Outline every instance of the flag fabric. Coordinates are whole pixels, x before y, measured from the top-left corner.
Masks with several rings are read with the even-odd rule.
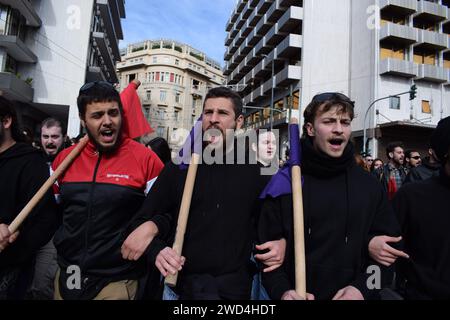
[[[176,158],[175,163],[179,164],[179,168],[182,170],[187,170],[190,162],[192,153],[196,153],[201,155],[202,151],[202,140],[203,136],[202,127],[202,114],[197,120],[194,125],[186,139]]]
[[[283,195],[292,194],[291,175],[291,168],[296,165],[300,165],[301,161],[301,152],[300,133],[298,124],[289,124],[290,148],[289,159],[287,162],[272,178],[260,196],[260,199],[264,199],[268,197],[276,198]]]
[[[134,139],[146,134],[153,133],[154,131],[150,126],[148,122],[145,118],[142,109],[139,97],[137,91],[138,86],[135,82],[131,82],[123,91],[120,95],[123,107],[123,132],[124,136]]]

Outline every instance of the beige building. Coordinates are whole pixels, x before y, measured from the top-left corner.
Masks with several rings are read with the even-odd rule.
[[[150,124],[155,130],[157,135],[168,140],[172,148],[184,138],[177,136],[185,136],[192,126],[195,120],[201,115],[203,99],[209,89],[223,84],[224,80],[220,64],[207,56],[202,52],[182,43],[170,40],[150,40],[133,44],[122,50],[122,62],[117,64],[118,76],[121,89],[125,88],[132,79],[139,79],[142,84],[138,91],[142,104],[144,113]]]

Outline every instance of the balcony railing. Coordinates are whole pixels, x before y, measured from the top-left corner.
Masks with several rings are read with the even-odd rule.
[[[407,44],[417,43],[419,37],[418,34],[418,29],[402,25],[391,23],[387,23],[381,27],[380,32],[380,40],[384,40],[394,38],[397,42],[401,42]]]
[[[412,78],[417,76],[418,72],[418,66],[412,62],[398,59],[388,58],[380,61],[380,75],[391,75],[404,77],[408,78]]]

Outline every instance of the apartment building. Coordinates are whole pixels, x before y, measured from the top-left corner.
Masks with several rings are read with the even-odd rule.
[[[195,120],[201,115],[204,97],[209,89],[224,84],[224,79],[220,64],[209,57],[204,53],[188,45],[176,41],[165,39],[149,40],[133,44],[122,50],[122,61],[117,65],[120,87],[125,88],[132,79],[139,79],[142,84],[138,91],[143,107],[144,113],[150,124],[155,130],[157,135],[169,141],[171,147],[175,148],[184,141]]]
[[[120,61],[120,54],[117,41],[124,38],[120,19],[125,17],[124,0],[45,0],[41,1],[27,0],[0,0],[0,94],[15,102],[22,121],[27,129],[37,134],[40,121],[49,116],[54,116],[64,121],[68,126],[68,135],[77,136],[81,130],[76,103],[79,89],[86,81],[104,80],[113,83],[118,83],[115,67],[116,61]]]
[[[278,0],[239,0],[226,26],[225,74],[229,85],[234,85],[241,94],[247,107],[246,114],[246,127],[261,128],[270,127],[271,111],[274,120],[272,126],[281,129],[281,140],[284,145],[287,139],[287,123],[290,115],[298,116],[315,94],[322,92],[337,91],[349,95],[356,103],[356,118],[353,124],[354,136],[358,148],[362,149],[363,132],[366,127],[368,149],[375,155],[383,156],[386,144],[393,140],[403,140],[408,147],[424,150],[428,147],[428,138],[432,130],[440,119],[450,114],[449,77],[450,57],[449,34],[450,28],[449,13],[450,1],[444,0],[431,1],[419,0],[306,0],[300,1]],[[413,83],[418,87],[417,98],[410,102],[408,92]]]

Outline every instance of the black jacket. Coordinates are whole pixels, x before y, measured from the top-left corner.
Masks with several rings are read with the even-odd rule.
[[[17,143],[0,154],[0,223],[9,225],[49,177],[49,168],[43,156],[40,152],[28,145],[21,143]],[[0,253],[0,268],[13,267],[20,266],[31,261],[35,252],[50,240],[54,233],[60,221],[52,191],[53,190],[49,190],[44,197],[34,209],[19,230],[20,234],[16,241],[7,248],[4,252]]]
[[[394,198],[393,205],[399,219],[405,244],[405,252],[411,256],[409,260],[401,260],[398,266],[399,286],[406,299],[450,299],[450,212],[449,208],[450,190],[450,177],[446,176],[442,170],[440,176],[431,178],[427,180],[409,184],[401,188]]]
[[[306,260],[307,292],[314,294],[317,300],[330,299],[341,289],[349,285],[358,288],[366,299],[376,296],[366,287],[366,281],[369,275],[366,271],[368,266],[375,263],[368,258],[368,243],[373,236],[382,234],[394,236],[399,234],[398,225],[393,212],[380,185],[373,176],[364,171],[353,162],[351,151],[348,163],[341,161],[341,169],[329,174],[318,168],[308,168],[304,165],[303,175],[304,179],[303,192]],[[287,239],[286,257],[282,267],[272,272],[263,274],[263,283],[272,299],[280,299],[285,292],[295,288],[292,204],[292,195],[285,195],[274,199],[269,198],[264,202],[258,229],[261,242],[283,238]],[[308,154],[303,146],[304,163]]]
[[[441,166],[439,163],[435,164],[431,164],[429,161],[429,158],[425,158],[422,164],[423,165],[417,166],[419,167],[412,168],[406,177],[404,184],[425,180],[426,180],[437,175],[438,177]]]
[[[231,299],[245,299],[250,297],[252,271],[249,264],[256,233],[255,219],[259,211],[259,202],[258,198],[269,177],[260,175],[260,165],[252,165],[200,164],[198,168],[185,237],[182,255],[186,257],[186,263],[178,279],[178,289],[181,294],[188,295],[185,284],[191,276],[196,277],[194,282],[211,282],[218,281],[217,287],[220,297]],[[172,246],[187,171],[171,163],[165,167],[145,201],[141,211],[141,217],[137,225],[148,220],[155,222],[159,230],[159,236],[153,240],[148,249],[153,262],[160,251],[167,246]]]
[[[99,153],[93,143],[89,142],[72,164],[58,180],[63,217],[63,223],[55,234],[54,241],[58,254],[58,263],[61,269],[60,286],[60,292],[64,299],[92,299],[108,282],[122,280],[138,279],[145,269],[144,260],[130,261],[123,259],[120,248],[128,235],[127,227],[140,207],[145,198],[145,190],[148,182],[156,178],[163,166],[161,162],[154,153],[144,146],[130,139],[125,139],[117,149],[109,153]],[[67,290],[65,278],[71,276],[65,269],[74,264],[80,268],[82,279],[81,290]],[[55,170],[75,146],[64,150],[58,155],[53,164]]]

